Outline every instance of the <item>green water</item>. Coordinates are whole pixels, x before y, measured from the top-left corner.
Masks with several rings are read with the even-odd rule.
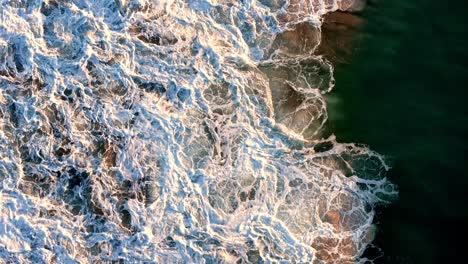
[[[376,221],[380,227],[375,242],[385,253],[376,263],[463,263],[468,249],[463,245],[468,239],[468,202],[467,198],[468,179],[466,164],[468,125],[467,103],[468,86],[468,10],[466,1],[418,0],[381,0],[360,14],[367,21],[362,30],[364,37],[358,44],[358,50],[348,64],[336,68],[336,86],[330,97],[330,127],[340,142],[358,142],[365,143],[378,152],[388,156],[393,168],[389,174],[390,179],[400,187],[399,200],[388,207],[380,208]],[[368,250],[367,255],[374,256],[376,250]]]

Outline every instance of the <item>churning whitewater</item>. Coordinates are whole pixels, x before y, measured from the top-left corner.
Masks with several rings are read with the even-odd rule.
[[[362,145],[337,143],[333,136],[324,138],[322,133],[327,117],[324,95],[334,87],[333,65],[313,52],[320,43],[321,16],[328,12],[363,8],[363,1],[340,0],[13,0],[0,0],[0,261],[14,263],[107,263],[118,261],[125,263],[358,263],[365,248],[372,241],[375,228],[372,223],[376,204],[390,202],[397,194],[396,188],[384,178],[388,167],[381,156]]]

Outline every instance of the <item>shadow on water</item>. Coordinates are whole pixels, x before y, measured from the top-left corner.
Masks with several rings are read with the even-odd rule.
[[[335,71],[336,87],[329,97],[329,128],[341,142],[357,142],[369,144],[371,148],[388,157],[393,168],[388,175],[400,188],[399,200],[387,207],[380,209],[376,220],[380,228],[374,243],[383,250],[384,256],[374,262],[379,263],[457,263],[465,249],[459,241],[465,240],[468,234],[468,207],[465,201],[465,188],[468,184],[468,177],[465,166],[467,150],[468,118],[466,105],[468,76],[468,18],[464,13],[468,4],[463,1],[407,0],[378,1],[360,15],[366,21],[362,28],[362,35],[355,53],[349,63],[339,64]],[[376,250],[368,250],[367,256],[372,257]]]

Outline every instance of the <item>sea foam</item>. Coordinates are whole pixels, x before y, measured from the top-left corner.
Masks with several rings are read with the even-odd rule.
[[[334,87],[333,67],[324,57],[313,54],[320,43],[321,16],[335,10],[361,9],[364,1],[302,0],[52,0],[0,0],[0,259],[17,263],[106,263],[114,261],[133,263],[350,263],[365,261],[359,257],[373,238],[375,205],[389,202],[396,197],[396,187],[387,181],[385,174],[388,168],[382,156],[361,145],[338,143],[333,136],[324,138],[322,133],[327,117],[324,95]]]

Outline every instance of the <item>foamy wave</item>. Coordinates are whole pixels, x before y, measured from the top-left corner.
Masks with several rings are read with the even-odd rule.
[[[396,196],[396,188],[385,179],[385,172],[389,169],[381,156],[360,145],[339,143],[332,137],[323,140],[321,132],[327,118],[324,95],[334,87],[332,64],[313,53],[320,42],[320,16],[330,11],[362,8],[362,1],[300,0],[219,1],[199,0],[115,0],[18,1],[0,0],[0,258],[19,263],[66,263],[104,261],[167,263],[310,263],[339,263],[356,262],[373,236],[374,205],[391,201]]]

